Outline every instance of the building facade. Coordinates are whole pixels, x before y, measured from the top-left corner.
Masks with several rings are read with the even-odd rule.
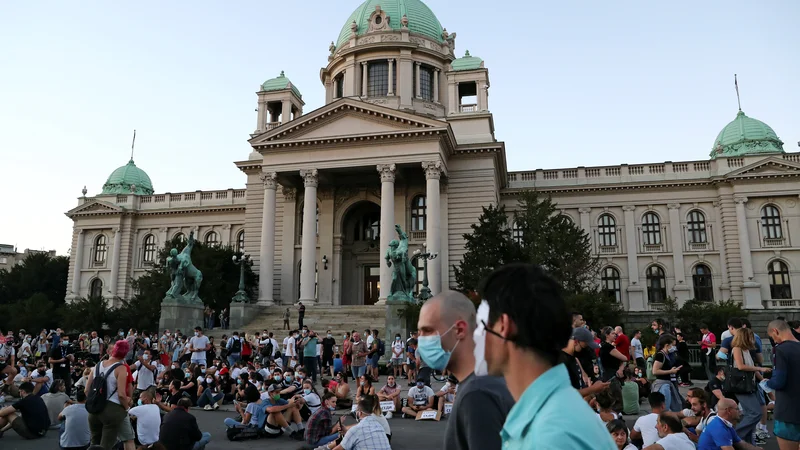
[[[48,255],[51,258],[56,256],[56,250],[51,250],[47,251],[43,250],[39,250],[25,249],[23,252],[19,253],[14,245],[4,244],[0,244],[0,270],[5,270],[10,271],[14,266],[23,262],[30,254],[39,254],[43,253]]]
[[[383,260],[397,223],[408,233],[410,251],[425,249],[439,255],[427,264],[432,292],[455,286],[453,267],[464,255],[464,236],[488,204],[503,204],[513,212],[519,192],[532,188],[552,196],[559,208],[590,235],[594,252],[602,263],[601,286],[630,311],[657,309],[665,298],[735,299],[750,309],[800,307],[798,264],[800,253],[800,154],[785,154],[782,143],[770,127],[739,112],[714,140],[709,160],[513,172],[507,171],[504,143],[496,139],[488,99],[489,73],[482,59],[469,55],[455,57],[455,33],[448,33],[420,0],[367,0],[347,19],[320,74],[327,104],[304,115],[302,93],[283,73],[263,83],[257,92],[258,119],[250,140],[253,152],[235,163],[245,178],[244,189],[156,194],[148,176],[131,161],[113,172],[99,195],[79,198],[79,205],[67,213],[74,223],[68,298],[102,295],[108,299],[132,297],[131,283],[155,261],[159,249],[176,236],[194,232],[201,243],[230,245],[254,258],[259,277],[259,304],[303,302],[327,305],[358,305],[385,302],[391,282],[391,269]]]

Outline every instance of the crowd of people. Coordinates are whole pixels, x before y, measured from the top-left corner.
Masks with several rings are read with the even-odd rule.
[[[626,334],[621,326],[588,327],[580,312],[569,313],[556,284],[540,267],[513,263],[495,270],[483,283],[479,308],[461,293],[447,290],[424,303],[416,331],[407,337],[396,334],[384,342],[377,329],[354,330],[335,337],[329,329],[323,335],[303,324],[305,306],[298,305],[298,329],[233,333],[216,342],[199,326],[184,334],[183,330],[96,332],[73,334],[60,329],[0,334],[0,405],[13,398],[17,400],[0,410],[0,437],[9,429],[25,439],[40,439],[50,430],[58,434],[61,449],[107,448],[204,449],[212,435],[201,430],[192,409],[215,410],[230,404],[236,415],[223,420],[227,440],[289,438],[309,449],[379,450],[391,448],[391,419],[446,417],[442,447],[450,449],[583,449],[616,450],[752,449],[771,438],[766,426],[770,412],[774,420],[773,432],[781,449],[797,449],[800,436],[800,324],[777,318],[764,329],[772,345],[768,350],[747,318],[731,318],[719,339],[704,325],[699,341],[701,362],[709,380],[704,388],[693,386],[688,343],[681,330],[657,318],[648,329]],[[433,371],[449,377],[439,390],[431,387]],[[772,367],[765,365],[764,351],[771,351]],[[289,328],[289,308],[283,313],[284,329]],[[641,402],[646,402],[651,412],[641,415]],[[650,349],[642,342],[655,340]]]

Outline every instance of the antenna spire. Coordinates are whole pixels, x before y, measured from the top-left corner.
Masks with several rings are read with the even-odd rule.
[[[134,149],[135,145],[136,131],[134,128],[133,132],[133,136],[131,148],[131,162],[133,159]]]
[[[735,81],[735,87],[737,98],[738,108],[741,113],[742,110],[741,106],[740,97],[738,83],[738,79],[737,74],[734,75]]]

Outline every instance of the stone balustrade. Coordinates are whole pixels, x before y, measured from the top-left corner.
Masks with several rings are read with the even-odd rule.
[[[170,193],[156,194],[144,196],[124,195],[117,195],[115,200],[117,204],[130,208],[140,210],[153,210],[177,207],[200,207],[234,205],[245,205],[246,201],[246,189],[227,189],[229,190],[205,191],[199,191],[179,193]]]

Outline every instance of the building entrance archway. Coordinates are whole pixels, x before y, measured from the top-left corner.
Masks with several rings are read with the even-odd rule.
[[[381,260],[380,237],[380,206],[372,201],[364,200],[351,205],[343,216],[341,230],[341,262],[340,305],[372,305],[378,301],[380,288],[379,276]]]

